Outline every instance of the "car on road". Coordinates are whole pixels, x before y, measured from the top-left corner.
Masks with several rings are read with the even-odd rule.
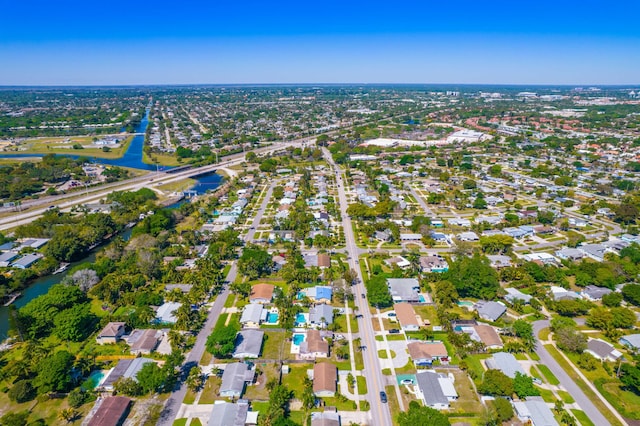
[[[253,226],[251,226],[250,229],[251,230],[255,229],[255,227]]]
[[[366,297],[367,296],[363,293],[362,292],[361,296],[364,300]]]
[[[386,392],[382,391],[380,393],[380,399],[382,403],[387,403],[388,401],[387,397]]]
[[[389,334],[398,334],[400,333],[399,329],[390,329],[389,332]]]

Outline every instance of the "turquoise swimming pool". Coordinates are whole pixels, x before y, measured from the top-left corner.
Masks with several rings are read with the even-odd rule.
[[[293,344],[297,346],[299,346],[306,338],[305,334],[294,334],[293,337]]]
[[[275,324],[277,323],[279,318],[279,314],[277,313],[270,312],[268,313],[267,314],[267,320],[266,318],[267,323],[271,324]]]
[[[92,390],[96,388],[103,381],[106,376],[106,372],[101,370],[97,370],[92,372],[82,385],[81,387],[86,390]]]
[[[458,306],[471,307],[475,304],[474,303],[469,301],[458,301],[457,304]]]
[[[419,296],[419,302],[421,303],[425,303],[426,301],[423,295],[421,293]]]
[[[304,314],[302,313],[298,313],[295,318],[294,325],[297,326],[295,327],[304,325],[306,322],[306,318]]]

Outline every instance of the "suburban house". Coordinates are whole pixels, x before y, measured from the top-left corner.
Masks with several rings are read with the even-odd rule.
[[[251,293],[249,299],[250,304],[256,303],[267,304],[272,302],[274,290],[274,285],[262,283],[252,286]]]
[[[490,262],[490,266],[496,269],[498,269],[512,266],[512,260],[509,256],[501,255],[487,255],[486,257],[488,258]]]
[[[154,362],[152,359],[141,357],[140,358],[128,359],[120,359],[117,364],[108,374],[100,386],[104,390],[110,392],[114,391],[114,383],[122,378],[131,378],[137,381],[136,375],[142,368],[145,364]]]
[[[523,256],[524,260],[531,262],[535,262],[541,264],[555,264],[559,263],[558,259],[552,255],[548,253],[542,252],[537,253],[530,253]]]
[[[23,256],[17,260],[12,263],[11,266],[12,267],[20,269],[27,269],[36,262],[44,256],[38,253],[30,253]]]
[[[329,254],[325,253],[321,253],[317,255],[317,266],[321,269],[325,269],[331,267],[331,260]]]
[[[300,359],[313,360],[317,358],[327,358],[329,355],[329,343],[323,339],[320,331],[311,329],[306,332],[306,339],[300,343],[299,355]]]
[[[575,248],[563,248],[563,249],[556,251],[555,254],[558,258],[565,260],[575,261],[580,260],[585,256],[582,251]]]
[[[494,327],[484,324],[477,324],[474,320],[466,321],[459,320],[452,323],[453,329],[457,332],[463,332],[469,334],[471,339],[478,342],[482,342],[486,349],[503,349],[503,343],[500,337],[494,328]]]
[[[599,339],[590,339],[587,343],[587,348],[585,352],[589,353],[596,358],[602,361],[617,361],[622,355],[622,353],[616,349],[609,343],[603,340]]]
[[[254,328],[258,328],[262,322],[266,321],[268,311],[264,308],[262,304],[254,303],[250,303],[244,307],[240,320],[240,324],[244,327]]]
[[[512,403],[515,412],[519,420],[523,422],[530,422],[531,426],[559,426],[558,422],[555,419],[552,411],[544,401],[535,397],[528,397],[526,401],[518,401]]]
[[[229,397],[240,398],[244,392],[247,383],[252,383],[256,372],[250,368],[248,364],[241,362],[234,363],[226,364],[222,377],[222,381],[220,386],[219,395],[223,397]]]
[[[393,268],[394,266],[399,268],[400,269],[404,270],[410,267],[412,265],[411,264],[408,260],[401,256],[397,256],[399,257],[393,257],[385,260],[384,263],[388,265],[389,267]]]
[[[402,330],[407,331],[419,331],[420,325],[416,317],[415,311],[412,305],[406,302],[402,302],[394,304],[394,310],[397,318],[401,326]]]
[[[504,299],[508,301],[509,303],[513,303],[517,300],[521,300],[523,303],[528,304],[532,298],[532,296],[525,294],[518,290],[514,288],[505,288],[506,293],[507,293],[504,297]]]
[[[423,256],[419,258],[421,270],[424,273],[434,273],[447,272],[449,267],[448,263],[442,256],[436,255],[432,255],[428,256]]]
[[[114,344],[118,342],[122,337],[125,333],[125,327],[126,323],[122,322],[109,322],[101,331],[96,338],[96,342],[101,345],[106,344]]]
[[[590,258],[596,261],[600,262],[604,261],[604,257],[607,250],[605,246],[601,244],[583,244],[578,247],[579,251],[580,249],[584,254],[585,256]]]
[[[316,397],[334,397],[337,390],[337,369],[335,365],[327,362],[322,362],[314,365],[313,372],[313,392]]]
[[[470,232],[464,232],[459,234],[458,236],[458,240],[462,241],[471,242],[479,241],[479,236],[474,232],[468,231]]]
[[[311,426],[340,426],[340,417],[338,413],[334,411],[335,412],[329,411],[323,412],[313,412],[311,415]]]
[[[437,373],[431,370],[418,372],[416,375],[417,384],[416,389],[416,395],[418,399],[422,401],[425,406],[436,409],[449,409],[451,401],[457,400],[458,396],[454,386],[452,376],[449,376]]]
[[[331,303],[332,295],[332,287],[328,286],[315,286],[302,290],[308,298],[315,302],[322,303]]]
[[[634,350],[640,349],[640,334],[630,334],[632,335],[627,335],[620,338],[619,343],[626,346],[631,349]]]
[[[568,290],[561,287],[555,286],[550,286],[550,290],[552,298],[556,301],[566,299],[576,299],[581,298],[579,294],[573,291]]]
[[[516,373],[526,374],[521,365],[511,353],[502,352],[498,352],[493,354],[491,358],[486,359],[485,363],[488,369],[492,369],[499,370],[512,379],[516,377]]]
[[[224,401],[215,401],[209,419],[207,426],[238,426],[253,425],[257,424],[258,411],[249,411],[249,403],[245,400],[239,400],[235,403],[231,403]]]
[[[161,330],[153,329],[134,329],[129,335],[126,340],[128,345],[130,346],[130,353],[136,355],[147,355],[155,351],[163,337],[165,333]]]
[[[235,345],[235,349],[233,353],[233,358],[258,358],[260,355],[263,341],[264,333],[263,331],[252,329],[247,329],[239,332],[236,337]]]
[[[387,278],[387,284],[394,302],[402,302],[417,303],[421,300],[419,295],[420,287],[418,280],[414,278]]]
[[[592,285],[588,285],[580,292],[580,296],[587,300],[592,301],[597,301],[601,300],[603,296],[608,294],[613,291],[604,287],[600,287]]]
[[[448,362],[448,354],[446,348],[442,342],[435,342],[412,341],[408,343],[407,348],[410,356],[416,366],[429,366],[435,361],[440,361],[446,363]]]
[[[157,309],[156,316],[156,322],[162,324],[174,324],[177,320],[174,314],[182,305],[182,303],[176,302],[166,302]]]
[[[481,300],[474,304],[474,308],[477,312],[480,318],[493,322],[497,321],[506,311],[506,306],[500,302],[486,301]]]
[[[309,321],[310,325],[317,327],[323,328],[333,323],[333,309],[334,309],[331,305],[323,304],[319,304],[309,308]]]
[[[94,413],[86,424],[88,426],[118,426],[124,424],[125,420],[129,413],[131,402],[132,400],[123,396],[107,396],[106,398],[98,399],[92,411]]]
[[[9,267],[12,261],[19,257],[19,253],[12,251],[8,251],[1,254],[0,255],[0,267]]]

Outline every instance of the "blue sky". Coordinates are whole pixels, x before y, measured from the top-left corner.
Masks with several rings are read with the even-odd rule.
[[[166,84],[213,83],[469,83],[515,84],[640,84],[640,2],[625,0],[619,2],[544,0],[526,2],[494,0],[489,2],[469,1],[303,1],[245,1],[211,0],[99,2],[21,0],[0,2],[0,85]]]

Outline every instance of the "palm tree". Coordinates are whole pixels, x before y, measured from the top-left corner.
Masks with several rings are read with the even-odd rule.
[[[75,409],[71,408],[67,408],[60,411],[58,418],[65,421],[68,423],[72,422],[78,417],[79,413]]]

